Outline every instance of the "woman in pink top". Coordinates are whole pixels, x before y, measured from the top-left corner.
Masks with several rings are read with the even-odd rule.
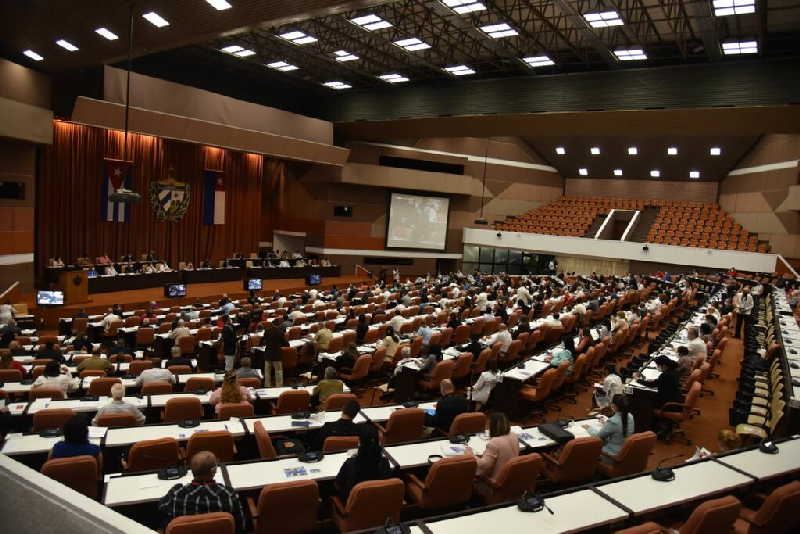
[[[487,444],[483,456],[478,459],[477,474],[478,479],[490,479],[495,480],[506,463],[519,455],[519,441],[516,435],[510,431],[510,423],[504,413],[492,413],[490,416],[489,427],[490,439]]]
[[[223,381],[222,386],[213,391],[209,399],[209,403],[215,406],[215,412],[218,416],[222,404],[236,404],[244,402],[253,402],[248,388],[239,385],[237,377],[234,371],[231,370],[226,372]]]

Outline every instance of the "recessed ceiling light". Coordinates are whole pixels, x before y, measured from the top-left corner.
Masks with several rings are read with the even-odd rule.
[[[633,48],[629,49],[618,49],[613,52],[620,61],[633,61],[646,60],[647,56],[644,52],[642,48]]]
[[[349,20],[353,23],[369,31],[373,31],[391,27],[391,23],[373,14],[362,16]]]
[[[294,44],[299,45],[309,44],[318,41],[315,37],[308,35],[303,32],[299,31],[293,31],[278,35],[279,37]]]
[[[667,154],[670,155],[677,155],[678,153],[678,148],[676,147],[668,147],[667,150]]]
[[[223,52],[231,54],[238,52],[244,49],[242,48],[244,47],[237,45],[230,45],[219,49]]]
[[[492,38],[496,39],[506,37],[518,35],[518,32],[506,23],[499,23],[497,24],[489,25],[480,27],[481,32],[482,31]]]
[[[594,13],[587,13],[583,15],[584,19],[594,28],[600,28],[612,26],[619,26],[624,24],[617,11],[606,11],[606,12]]]
[[[613,170],[613,174],[616,176],[622,176],[623,174],[623,170],[618,168]]]
[[[323,83],[324,86],[337,90],[350,89],[352,86],[346,83],[339,81],[330,81]]]
[[[593,155],[599,155],[601,152],[600,147],[591,147],[590,149],[590,153]]]
[[[579,171],[579,175],[583,176],[587,176],[588,174],[588,169],[586,168],[579,168],[578,173]]]
[[[630,146],[627,151],[628,153],[628,155],[637,155],[638,153],[638,147],[634,146]]]
[[[395,73],[388,74],[382,74],[377,77],[389,83],[401,83],[408,82],[409,78],[399,74]]]
[[[754,54],[758,52],[758,43],[754,40],[750,40],[748,41],[731,41],[722,43],[722,50],[725,55]]]
[[[71,43],[63,39],[59,39],[56,43],[57,44],[63,48],[71,52],[73,52],[78,50],[80,49]]]
[[[529,66],[534,68],[547,66],[554,65],[554,63],[549,56],[534,56],[522,58],[522,61],[526,63]]]
[[[721,148],[719,147],[711,147],[709,153],[710,155],[715,156],[719,156],[721,153]]]
[[[161,28],[169,25],[168,21],[153,11],[148,12],[141,15],[152,24],[157,27]]]
[[[23,50],[23,54],[29,58],[36,61],[41,61],[45,58],[44,57],[37,53],[29,49],[24,51]]]
[[[458,14],[463,14],[486,10],[485,4],[472,0],[440,0],[443,4],[451,9]]]
[[[224,10],[228,9],[232,7],[230,3],[225,0],[206,0],[208,4],[209,4],[213,7],[218,10]]]
[[[96,33],[105,38],[109,40],[117,40],[118,36],[106,28],[104,27],[100,27],[95,30]]]
[[[693,170],[689,172],[689,177],[693,179],[697,179],[700,178],[700,172],[695,170]]]
[[[713,0],[714,13],[716,17],[747,14],[755,12],[755,0]]]
[[[566,153],[565,147],[561,146],[556,146],[555,149],[556,154],[561,155],[565,155]]]
[[[256,52],[250,49],[244,49],[233,53],[233,56],[234,55],[241,58],[243,57],[247,57],[252,56],[256,54]]]
[[[442,69],[453,75],[457,76],[470,75],[475,74],[475,71],[471,68],[465,65],[454,66],[445,67]]]
[[[269,68],[283,72],[293,71],[298,69],[298,67],[285,61],[276,61],[278,62],[273,62],[265,65]]]
[[[656,169],[650,171],[650,176],[656,178],[660,177],[660,171]]]
[[[359,57],[347,51],[343,50],[336,50],[334,54],[336,61],[344,62],[349,61],[358,60]]]
[[[427,49],[432,46],[424,42],[417,38],[409,38],[407,39],[399,40],[394,42],[395,45],[400,47],[408,51],[417,51]]]

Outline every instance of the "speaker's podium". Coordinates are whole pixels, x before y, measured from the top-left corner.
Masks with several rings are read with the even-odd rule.
[[[72,304],[88,302],[88,279],[86,270],[78,269],[80,270],[70,270],[61,272],[58,277],[58,287],[64,294],[64,304]]]

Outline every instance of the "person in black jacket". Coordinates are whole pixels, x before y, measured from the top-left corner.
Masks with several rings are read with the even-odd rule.
[[[171,366],[183,365],[191,367],[193,370],[192,360],[181,353],[181,348],[176,345],[170,348],[170,358],[166,362],[164,366],[165,368],[169,368]]]
[[[465,352],[471,352],[474,357],[474,361],[478,361],[477,360],[480,354],[483,351],[484,347],[480,342],[480,334],[475,334],[471,336],[471,342],[465,346]]]
[[[223,347],[223,351],[225,362],[225,370],[228,371],[233,369],[235,361],[236,349],[236,334],[230,319],[229,315],[223,315],[223,322],[222,337]]]
[[[642,384],[649,387],[656,387],[658,390],[655,400],[656,407],[660,408],[666,403],[673,402],[680,403],[683,399],[681,392],[680,379],[678,364],[666,356],[662,355],[657,357],[655,361],[658,368],[661,373],[658,378],[651,380],[645,380],[637,377],[637,380]]]
[[[362,430],[362,426],[353,422],[360,410],[360,406],[357,401],[351,400],[346,403],[342,410],[340,419],[333,422],[328,422],[324,424],[317,434],[314,446],[314,450],[322,450],[325,441],[328,437],[351,436],[360,437]]]
[[[275,387],[283,387],[283,357],[282,348],[290,346],[285,336],[284,330],[274,324],[265,331],[261,344],[265,347],[264,354],[264,371],[265,387],[271,387],[271,369],[275,371]],[[275,320],[280,322],[280,319]]]
[[[362,344],[366,335],[368,331],[369,327],[367,323],[365,315],[361,314],[358,318],[358,322],[356,328],[356,338],[357,344]]]
[[[390,478],[392,474],[392,469],[387,459],[384,455],[375,431],[366,427],[360,438],[358,453],[344,462],[336,478],[336,486],[340,500],[346,504],[348,498],[351,491],[358,483],[371,480],[380,480]]]
[[[36,354],[36,358],[43,359],[50,359],[59,363],[64,364],[66,361],[60,349],[56,344],[49,340],[44,346],[40,346],[38,351]]]
[[[92,348],[92,344],[88,340],[85,334],[79,332],[75,337],[71,344],[72,346],[72,350],[78,352],[91,352]]]
[[[426,414],[426,426],[433,427],[448,433],[453,421],[459,414],[469,412],[469,401],[462,395],[456,395],[454,386],[451,380],[445,379],[440,382],[440,391],[443,397],[437,402],[434,415]]]

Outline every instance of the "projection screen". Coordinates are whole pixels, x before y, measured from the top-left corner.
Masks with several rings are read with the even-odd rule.
[[[445,250],[448,221],[449,197],[423,196],[404,193],[392,192],[390,199],[386,239],[386,248],[412,248],[436,250]]]

